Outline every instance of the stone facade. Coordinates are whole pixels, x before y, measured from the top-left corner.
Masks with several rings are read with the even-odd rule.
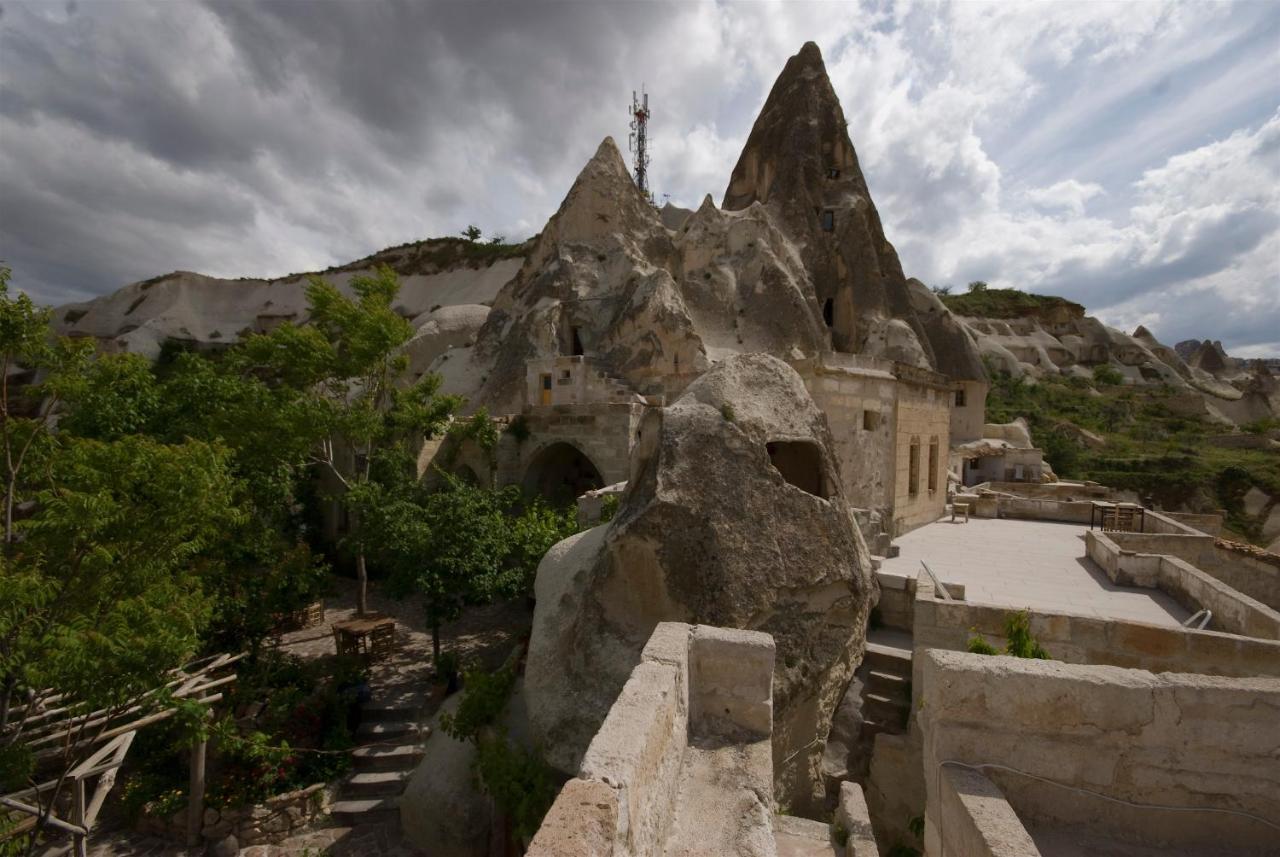
[[[857,355],[826,353],[816,360],[792,361],[818,407],[826,414],[847,497],[853,507],[877,511],[892,537],[941,518],[945,506],[953,392],[945,376],[899,363]]]

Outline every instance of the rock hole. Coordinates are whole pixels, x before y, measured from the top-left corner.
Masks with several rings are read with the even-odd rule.
[[[789,484],[815,496],[826,498],[827,494],[821,454],[817,445],[810,441],[768,441],[766,448],[772,464]]]

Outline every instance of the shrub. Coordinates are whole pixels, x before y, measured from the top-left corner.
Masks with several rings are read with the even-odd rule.
[[[735,421],[735,411],[731,404],[727,403],[723,403],[720,409],[721,414],[724,420],[731,422]]]
[[[1093,370],[1093,378],[1097,384],[1108,386],[1116,386],[1124,383],[1124,377],[1115,367],[1109,364],[1103,364],[1096,366]]]
[[[600,523],[606,523],[615,517],[620,506],[621,499],[621,495],[617,493],[612,493],[604,496],[602,500],[600,519]]]

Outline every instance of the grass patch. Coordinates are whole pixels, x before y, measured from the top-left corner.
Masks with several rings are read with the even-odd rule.
[[[1223,427],[1200,417],[1183,414],[1175,407],[1180,393],[1169,387],[1114,386],[1078,378],[1048,378],[1032,383],[993,372],[986,419],[998,423],[1026,417],[1035,445],[1043,450],[1054,471],[1062,478],[1091,480],[1116,488],[1136,491],[1141,497],[1151,496],[1162,509],[1204,512],[1226,509],[1226,526],[1234,533],[1254,543],[1260,542],[1262,522],[1245,513],[1243,498],[1252,486],[1280,497],[1280,457],[1267,450],[1229,449],[1210,445],[1208,437],[1223,433]],[[1067,424],[1091,430],[1105,439],[1105,446],[1093,449],[1080,445]]]

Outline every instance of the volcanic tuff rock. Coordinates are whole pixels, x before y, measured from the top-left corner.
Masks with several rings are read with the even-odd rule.
[[[626,493],[614,520],[556,545],[540,565],[536,583],[537,603],[525,679],[533,731],[555,766],[572,773],[626,679],[656,622],[677,621],[758,630],[772,634],[778,649],[774,686],[774,757],[779,799],[793,806],[805,806],[820,783],[818,767],[832,714],[861,655],[867,614],[876,597],[868,553],[844,496],[827,425],[795,371],[767,354],[731,357],[708,370],[671,406],[651,411],[643,425]]]
[[[774,85],[754,125],[732,175],[722,206],[729,212],[744,209],[758,202],[771,208],[786,233],[795,241],[831,327],[836,350],[870,354],[940,371],[955,378],[983,379],[986,375],[973,342],[940,303],[923,301],[922,287],[909,287],[894,249],[885,235],[848,133],[846,121],[817,46],[810,41],[789,60]]]

